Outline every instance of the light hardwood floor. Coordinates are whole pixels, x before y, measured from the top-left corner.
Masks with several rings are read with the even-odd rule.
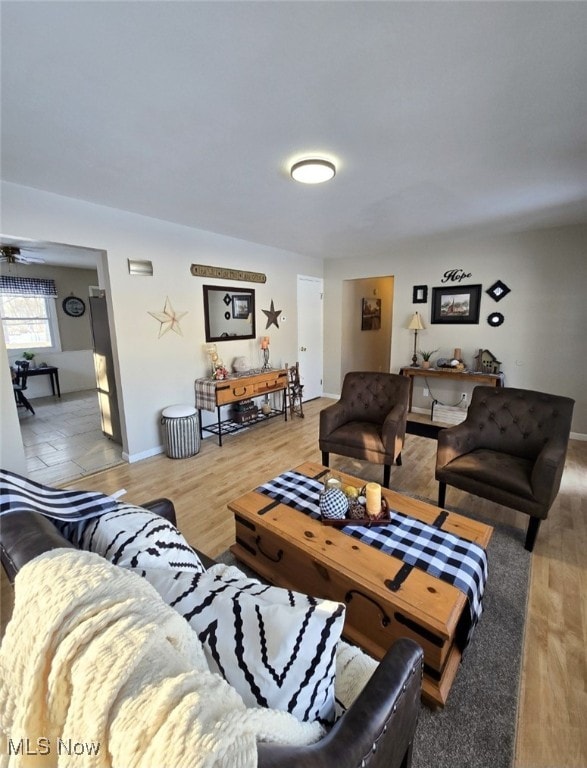
[[[571,441],[561,490],[547,520],[541,526],[532,560],[514,768],[585,768],[587,764],[587,603],[587,442]],[[164,495],[174,501],[180,528],[192,544],[213,557],[234,543],[234,523],[226,507],[227,502],[264,481],[307,460],[320,461],[318,445],[318,414],[330,401],[323,399],[304,404],[305,417],[285,424],[279,419],[226,439],[221,449],[213,438],[203,441],[201,452],[191,459],[175,460],[159,456],[132,465],[124,464],[78,480],[71,487],[110,493],[126,487],[125,501],[138,504]],[[403,466],[392,468],[392,488],[436,501],[437,485],[434,476],[436,441],[408,435],[403,454]],[[466,513],[468,509],[525,530],[528,517],[450,488],[446,502]],[[381,468],[332,456],[331,464],[368,479],[381,480]],[[2,628],[11,612],[11,589],[2,573]]]

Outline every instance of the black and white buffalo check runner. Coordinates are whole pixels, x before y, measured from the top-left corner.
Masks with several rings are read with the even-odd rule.
[[[487,578],[487,555],[481,546],[391,509],[391,523],[383,526],[343,526],[340,531],[401,560],[410,566],[416,567],[435,577],[453,585],[462,591],[468,598],[470,610],[470,623],[463,645],[467,644],[482,612],[482,599]],[[316,519],[320,519],[319,495],[323,488],[323,482],[289,470],[256,489],[277,501],[307,514]]]

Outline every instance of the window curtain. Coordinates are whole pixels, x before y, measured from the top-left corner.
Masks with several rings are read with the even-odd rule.
[[[55,281],[51,279],[43,279],[23,277],[7,276],[0,276],[0,293],[11,295],[18,295],[50,297],[57,298],[58,295],[55,286]]]

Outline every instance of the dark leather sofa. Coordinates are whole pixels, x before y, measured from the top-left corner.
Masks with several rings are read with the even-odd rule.
[[[412,745],[420,708],[421,683],[423,662],[421,649],[416,643],[406,638],[396,642],[386,655],[357,699],[320,742],[304,748],[296,748],[267,744],[258,744],[258,768],[358,768],[364,766],[375,768],[407,768],[411,765]],[[9,580],[13,583],[17,573],[27,562],[46,551],[57,548],[75,546],[61,536],[50,520],[35,512],[20,512],[3,516],[0,520],[0,558]],[[163,516],[175,524],[176,518],[173,503],[166,499],[158,499],[142,506]],[[197,552],[205,566],[209,567],[215,562],[202,553]]]

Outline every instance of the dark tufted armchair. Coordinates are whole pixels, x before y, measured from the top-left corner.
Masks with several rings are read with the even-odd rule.
[[[401,466],[401,451],[404,443],[410,383],[408,378],[397,374],[370,372],[348,372],[344,380],[340,400],[320,412],[319,442],[323,464],[329,467],[329,452],[384,465],[383,486],[389,487],[391,465],[396,461]]]
[[[546,518],[558,492],[564,467],[570,431],[574,399],[521,389],[478,386],[474,389],[466,420],[457,426],[441,430],[438,437],[437,459],[435,476],[439,483],[439,506],[444,507],[447,484],[530,515],[525,544],[527,550],[532,551],[541,520]]]

